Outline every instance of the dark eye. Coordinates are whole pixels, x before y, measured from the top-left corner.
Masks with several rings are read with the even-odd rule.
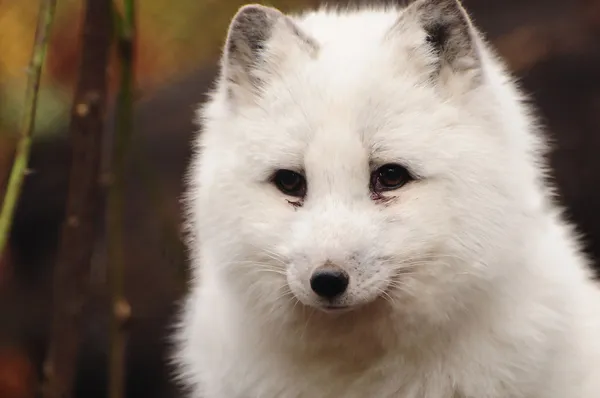
[[[300,174],[296,172],[289,170],[285,170],[283,169],[276,172],[273,177],[273,181],[274,183],[280,191],[287,195],[295,197],[304,197],[306,193],[306,181],[304,177]]]
[[[373,172],[371,178],[371,188],[373,192],[379,192],[395,190],[401,187],[412,179],[410,173],[402,166],[395,164],[386,164]]]

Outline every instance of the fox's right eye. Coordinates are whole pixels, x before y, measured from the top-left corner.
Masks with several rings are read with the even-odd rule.
[[[306,180],[304,176],[296,172],[289,170],[281,169],[276,172],[273,176],[273,182],[280,191],[285,194],[294,197],[303,198],[306,194],[306,186],[307,188]]]

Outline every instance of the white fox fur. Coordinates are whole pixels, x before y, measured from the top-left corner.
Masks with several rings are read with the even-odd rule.
[[[199,112],[202,127],[190,172],[187,202],[194,279],[176,335],[178,371],[192,398],[600,398],[600,295],[573,233],[554,204],[544,174],[544,144],[522,96],[457,0],[419,0],[404,8],[324,9],[292,17],[259,5],[244,6],[233,19],[223,54],[221,76],[211,97]],[[327,312],[308,284],[312,270],[330,261],[348,272],[350,283],[342,299],[347,311]],[[375,199],[368,185],[374,168],[392,162],[407,168],[414,180]],[[307,192],[301,199],[290,198],[275,187],[271,178],[278,169],[296,170],[307,178]]]

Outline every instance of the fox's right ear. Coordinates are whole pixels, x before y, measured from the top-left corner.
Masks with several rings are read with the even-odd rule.
[[[423,40],[415,45],[426,51],[433,71],[434,78],[438,78],[440,73],[446,70],[454,74],[467,74],[472,78],[477,76],[481,65],[479,50],[476,39],[476,33],[470,18],[459,0],[415,0],[402,13],[390,33],[390,37],[398,36],[398,40],[402,40],[402,34],[417,27],[422,31]]]
[[[275,75],[278,68],[289,59],[300,53],[306,55],[314,55],[318,50],[318,46],[314,40],[310,38],[288,17],[276,9],[260,5],[248,5],[241,7],[232,20],[229,29],[221,64],[223,83],[227,85],[228,95],[234,101],[252,101],[254,96],[259,95],[262,87]]]

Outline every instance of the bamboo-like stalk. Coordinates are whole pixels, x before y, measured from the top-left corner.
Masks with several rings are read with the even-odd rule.
[[[109,398],[122,398],[125,390],[125,382],[127,323],[131,316],[131,308],[124,294],[124,273],[125,267],[123,233],[123,215],[125,164],[133,131],[133,106],[135,83],[134,63],[135,57],[134,51],[135,35],[135,0],[124,0],[124,7],[123,16],[119,15],[114,7],[115,19],[117,26],[117,47],[120,65],[120,85],[117,104],[116,117],[116,126],[111,167],[111,173],[112,179],[108,194],[107,225],[109,253],[109,279],[111,290],[112,313],[110,332],[110,346],[108,366],[109,380]]]
[[[82,31],[82,47],[78,78],[72,110],[69,132],[71,143],[71,163],[67,203],[56,264],[54,270],[53,293],[53,311],[49,350],[44,367],[44,381],[42,390],[44,398],[67,398],[72,396],[84,309],[89,294],[88,287],[90,264],[97,233],[98,220],[101,215],[99,173],[107,94],[107,69],[112,33],[111,0],[87,0]]]
[[[38,18],[32,56],[28,70],[29,75],[25,97],[25,105],[22,120],[19,140],[17,145],[16,152],[0,214],[0,257],[8,242],[16,208],[21,192],[28,165],[32,138],[35,126],[35,121],[41,76],[48,44],[50,31],[54,16],[57,0],[44,0],[41,5]]]

